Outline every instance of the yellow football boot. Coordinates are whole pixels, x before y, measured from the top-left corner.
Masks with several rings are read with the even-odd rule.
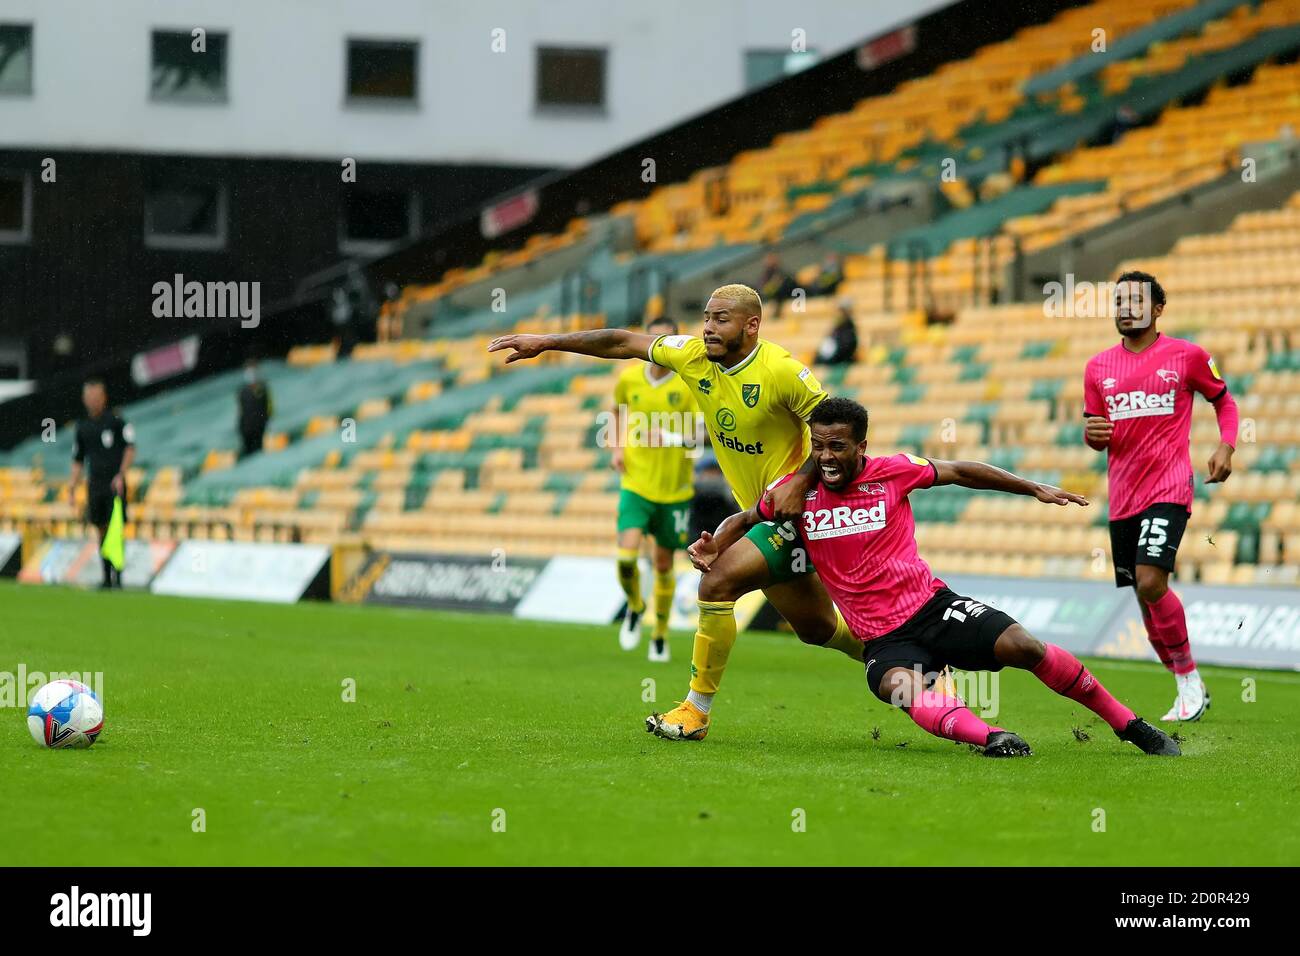
[[[664,714],[655,713],[646,718],[646,730],[666,739],[675,740],[702,740],[707,734],[709,723],[709,715],[701,711],[688,701],[683,701],[675,708]]]

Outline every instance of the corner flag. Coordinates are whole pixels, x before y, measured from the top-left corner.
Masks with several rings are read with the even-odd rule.
[[[108,561],[118,572],[122,571],[124,564],[123,505],[120,497],[115,497],[113,509],[104,540],[101,547],[101,556]]]

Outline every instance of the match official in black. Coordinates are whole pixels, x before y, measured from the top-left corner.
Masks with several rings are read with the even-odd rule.
[[[83,475],[83,468],[87,470],[87,521],[96,528],[102,546],[112,513],[115,497],[121,497],[125,516],[127,498],[125,476],[135,457],[134,429],[107,407],[107,395],[103,381],[90,378],[83,387],[83,401],[88,416],[77,422],[72,470],[68,488],[69,501],[75,505],[76,489]],[[121,587],[120,573],[101,555],[103,574],[102,588]]]

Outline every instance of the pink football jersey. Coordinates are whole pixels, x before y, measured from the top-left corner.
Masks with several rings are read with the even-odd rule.
[[[945,584],[934,576],[919,555],[915,538],[915,523],[907,494],[917,488],[929,488],[938,474],[930,460],[900,453],[888,457],[866,458],[860,473],[839,492],[827,489],[821,482],[808,494],[800,530],[818,574],[855,635],[865,641],[886,634],[907,621]],[[759,502],[759,511],[765,518],[771,515],[765,495]],[[784,483],[790,476],[784,477],[770,487]]]
[[[1166,502],[1184,505],[1190,513],[1193,494],[1193,473],[1188,449],[1195,392],[1214,402],[1228,389],[1210,355],[1196,343],[1162,334],[1142,353],[1132,353],[1121,343],[1094,356],[1087,364],[1084,381],[1084,415],[1106,417],[1115,425],[1108,451],[1109,519],[1118,520],[1135,515],[1151,505]]]

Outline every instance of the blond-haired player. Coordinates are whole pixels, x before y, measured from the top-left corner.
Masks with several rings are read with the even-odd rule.
[[[631,651],[639,645],[645,604],[637,562],[644,536],[653,540],[654,620],[648,659],[664,663],[670,659],[667,631],[675,588],[674,553],[687,547],[694,476],[690,450],[699,443],[698,413],[693,395],[681,377],[666,367],[634,361],[619,376],[614,390],[612,466],[621,474],[617,520],[618,576],[628,604],[620,634],[620,647]],[[645,326],[649,335],[677,334],[677,324],[669,318],[658,318]]]
[[[778,345],[759,338],[763,304],[753,288],[733,283],[716,289],[706,305],[701,336],[653,335],[621,329],[603,329],[556,335],[511,334],[494,339],[488,351],[513,350],[506,363],[534,357],[546,351],[564,351],[610,359],[642,358],[677,372],[692,392],[704,418],[718,462],[738,504],[747,510],[768,493],[775,521],[759,524],[722,556],[700,583],[699,622],[693,649],[690,690],[685,701],[667,713],[648,716],[646,729],[669,739],[702,739],[709,729],[709,713],[737,633],[734,606],[739,596],[759,589],[792,626],[802,642],[835,649],[861,663],[863,650],[828,597],[790,519],[803,513],[803,497],[816,481],[809,460],[810,440],[806,419],[826,395],[811,371]],[[797,476],[769,493],[766,487],[793,471]]]

